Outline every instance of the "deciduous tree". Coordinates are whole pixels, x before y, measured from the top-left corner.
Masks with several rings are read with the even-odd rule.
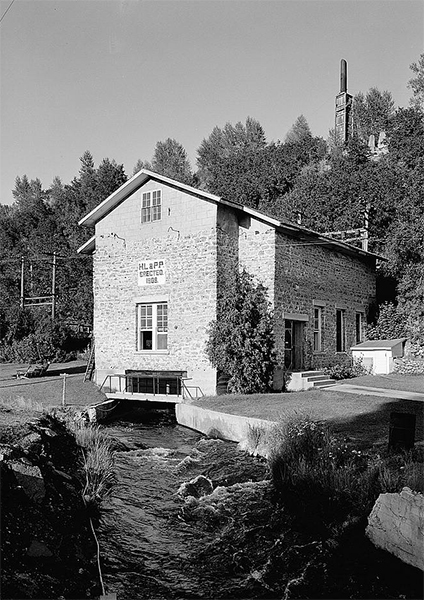
[[[183,146],[174,139],[168,138],[166,140],[157,142],[151,165],[152,170],[165,176],[190,186],[193,182],[193,175],[187,153]]]
[[[422,111],[424,110],[424,52],[420,57],[418,61],[411,64],[410,68],[414,74],[414,77],[410,79],[408,83],[408,87],[412,90],[413,96],[410,100],[410,104],[414,107]]]
[[[266,146],[265,132],[259,122],[252,118],[248,117],[244,126],[240,121],[233,126],[231,123],[227,123],[223,128],[215,127],[208,138],[203,140],[197,152],[198,177],[202,188],[212,192],[219,187],[219,181],[223,162],[233,156],[237,155],[237,160],[242,159],[244,153],[251,156],[255,151],[259,151]]]
[[[302,142],[312,139],[312,134],[309,125],[306,119],[302,113],[296,120],[291,128],[286,135],[284,142],[287,143]]]
[[[395,109],[394,101],[390,92],[386,90],[382,92],[373,86],[365,95],[361,91],[355,96],[353,102],[353,120],[355,133],[361,140],[367,143],[370,135],[374,135],[377,143],[380,132],[386,132],[389,126],[390,120],[394,113]]]

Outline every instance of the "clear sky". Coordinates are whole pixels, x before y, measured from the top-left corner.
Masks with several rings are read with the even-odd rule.
[[[194,169],[197,148],[215,127],[253,117],[261,123],[269,141],[282,139],[300,114],[304,114],[314,135],[326,137],[334,122],[334,99],[339,89],[340,58],[348,60],[348,91],[354,94],[374,86],[391,91],[397,106],[407,106],[411,95],[406,85],[412,74],[408,67],[423,51],[423,0],[414,0],[72,0],[13,0],[1,0],[1,116],[0,204],[11,203],[15,176],[38,177],[46,189],[57,175],[67,184],[78,174],[81,154],[90,149],[97,166],[105,156],[123,164],[129,176],[138,159],[151,160],[156,142],[171,137],[179,141],[187,151]]]

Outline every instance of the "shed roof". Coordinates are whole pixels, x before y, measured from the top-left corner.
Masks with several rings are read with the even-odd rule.
[[[341,253],[356,256],[384,259],[380,256],[361,249],[346,243],[298,225],[281,221],[266,214],[251,208],[205,191],[182,183],[146,169],[142,169],[138,172],[79,221],[79,225],[93,226],[112,211],[149,180],[153,180],[186,192],[191,195],[210,202],[225,205],[269,225],[279,231],[296,238],[299,242],[320,245]],[[94,251],[94,246],[89,245],[90,240],[77,250],[81,253],[88,253]]]
[[[350,348],[352,350],[390,350],[394,347],[401,343],[405,343],[408,338],[400,338],[398,339],[374,340],[369,340],[356,345]]]

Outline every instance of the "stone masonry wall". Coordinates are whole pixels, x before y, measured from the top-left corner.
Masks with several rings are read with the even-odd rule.
[[[216,315],[216,205],[193,197],[181,191],[150,181],[97,224],[96,231],[96,251],[94,261],[94,330],[96,342],[96,382],[101,383],[106,375],[112,373],[124,373],[126,369],[169,370],[185,370],[192,379],[189,384],[200,386],[204,393],[214,393],[216,375],[204,352],[207,326]],[[137,351],[136,305],[141,302],[162,302],[168,302],[168,351]],[[141,192],[147,189],[162,189],[162,220],[151,223],[141,223]],[[165,260],[165,283],[138,286],[138,263],[151,260]]]
[[[304,328],[305,369],[318,368],[341,361],[348,360],[348,353],[336,353],[336,308],[345,309],[346,319],[346,350],[356,343],[355,335],[356,331],[355,319],[356,312],[362,312],[364,324],[369,307],[375,299],[375,277],[372,259],[362,259],[349,256],[317,245],[301,242],[278,231],[276,239],[275,330],[277,346],[282,354],[284,339],[284,321],[286,313],[298,313],[309,316]],[[313,324],[314,304],[321,306],[323,314],[322,335],[323,352],[313,354]]]
[[[272,306],[274,303],[275,265],[275,247],[276,233],[275,229],[253,218],[250,220],[250,228],[239,228],[239,255],[240,267],[245,269],[267,288],[268,292],[268,298]]]
[[[238,217],[234,211],[224,206],[217,206],[217,287],[218,299],[220,293],[227,285],[231,285],[232,279],[239,265],[239,255],[238,240],[239,230]]]
[[[348,360],[348,353],[335,353],[336,323],[336,308],[344,309],[346,316],[346,350],[355,343],[355,314],[360,311],[364,317],[375,296],[375,278],[373,260],[353,257],[290,237],[259,220],[153,180],[149,181],[96,225],[96,251],[94,259],[94,330],[96,341],[96,381],[100,384],[108,373],[124,373],[126,369],[183,370],[192,378],[191,384],[200,386],[204,393],[215,393],[216,375],[205,354],[208,325],[216,316],[218,294],[229,275],[237,268],[244,268],[267,288],[270,302],[274,308],[276,344],[281,363],[284,352],[284,320],[302,314],[304,337],[305,368],[320,368],[335,361]],[[155,352],[137,350],[137,304],[143,302],[168,302],[168,350]],[[141,223],[141,200],[143,191],[162,190],[162,218],[153,223]],[[139,285],[138,266],[141,261],[163,260],[165,264],[165,279],[159,283]],[[313,354],[313,323],[314,305],[321,306],[323,313],[322,352]]]

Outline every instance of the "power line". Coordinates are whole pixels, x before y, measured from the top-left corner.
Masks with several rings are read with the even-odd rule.
[[[56,257],[57,259],[66,261],[86,259],[91,257],[88,255],[82,255],[65,257],[58,255]],[[35,257],[26,257],[28,261],[33,262],[47,262],[51,263],[52,258]],[[14,263],[22,261],[21,258],[13,258],[9,259],[0,259],[0,264]]]
[[[15,0],[12,0],[8,7],[0,19],[0,24],[2,20],[3,20],[7,13],[9,11],[13,4]]]

